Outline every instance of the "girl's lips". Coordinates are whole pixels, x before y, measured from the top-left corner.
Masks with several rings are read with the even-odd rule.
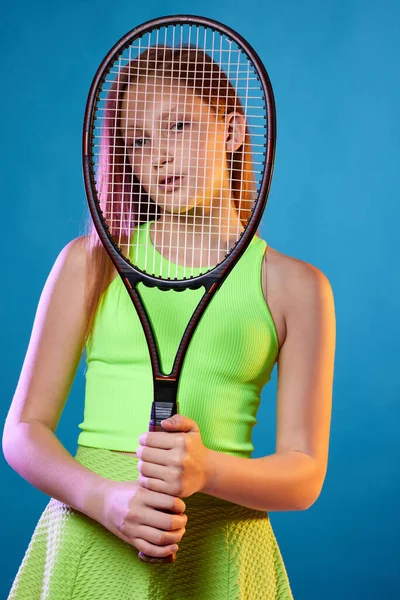
[[[181,185],[183,178],[182,176],[170,176],[172,177],[167,177],[167,178],[164,183],[159,183],[159,187],[165,192],[171,192],[178,188]]]

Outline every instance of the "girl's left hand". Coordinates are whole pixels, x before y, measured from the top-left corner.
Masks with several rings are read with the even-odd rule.
[[[183,498],[188,497],[204,488],[207,482],[208,472],[209,451],[203,444],[199,428],[196,422],[180,414],[176,414],[172,418],[161,422],[162,426],[167,432],[149,432],[142,434],[139,438],[140,445],[136,452],[140,459],[137,466],[139,473],[138,481],[141,486],[151,490]]]

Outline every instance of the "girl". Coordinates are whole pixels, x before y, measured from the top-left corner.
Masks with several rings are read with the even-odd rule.
[[[9,599],[49,600],[126,599],[287,600],[293,598],[286,569],[268,515],[273,510],[306,510],[316,501],[322,488],[327,466],[335,340],[335,320],[332,288],[322,271],[270,248],[256,235],[209,306],[194,335],[182,371],[179,392],[180,414],[162,424],[166,432],[147,433],[152,395],[151,372],[143,330],[123,285],[92,227],[88,235],[73,240],[60,252],[42,293],[24,365],[4,428],[3,447],[6,460],[18,473],[51,498],[38,523],[10,591]],[[148,49],[122,69],[108,93],[104,116],[97,183],[104,211],[124,253],[144,270],[176,276],[196,274],[219,263],[243,228],[255,194],[249,135],[244,112],[235,90],[219,67],[199,49],[165,49]],[[142,287],[141,292],[157,333],[164,373],[169,372],[183,329],[203,290],[175,294]],[[70,456],[54,434],[84,347],[87,361],[85,408],[75,457]],[[252,460],[251,435],[263,387],[269,380],[275,362],[278,366],[276,453]],[[140,562],[138,550],[150,556],[169,556],[179,542],[178,560],[162,566]]]

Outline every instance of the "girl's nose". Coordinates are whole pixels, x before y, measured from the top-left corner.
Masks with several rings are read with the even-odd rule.
[[[154,149],[153,158],[152,162],[153,166],[157,168],[169,163],[173,161],[172,149],[168,143],[164,140],[161,140]]]

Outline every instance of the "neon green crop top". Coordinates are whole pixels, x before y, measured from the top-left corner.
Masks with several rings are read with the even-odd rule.
[[[278,353],[278,341],[275,326],[264,298],[261,283],[262,262],[267,243],[256,235],[242,256],[210,303],[192,338],[182,368],[178,391],[179,411],[199,424],[204,445],[211,449],[237,456],[250,457],[254,449],[251,439],[252,428],[257,422],[256,417],[262,388],[269,381]],[[152,372],[145,336],[135,309],[119,276],[108,287],[98,308],[92,336],[86,346],[86,383],[84,419],[79,425],[78,445],[130,452],[135,452],[139,444],[138,436],[148,430],[153,395]],[[139,283],[139,289],[156,332],[164,372],[170,372],[178,345],[189,318],[204,292],[203,288],[181,292],[161,292],[156,288],[148,288]],[[168,263],[151,244],[149,233],[150,222],[140,227],[139,236],[149,236],[150,250],[160,262]]]

